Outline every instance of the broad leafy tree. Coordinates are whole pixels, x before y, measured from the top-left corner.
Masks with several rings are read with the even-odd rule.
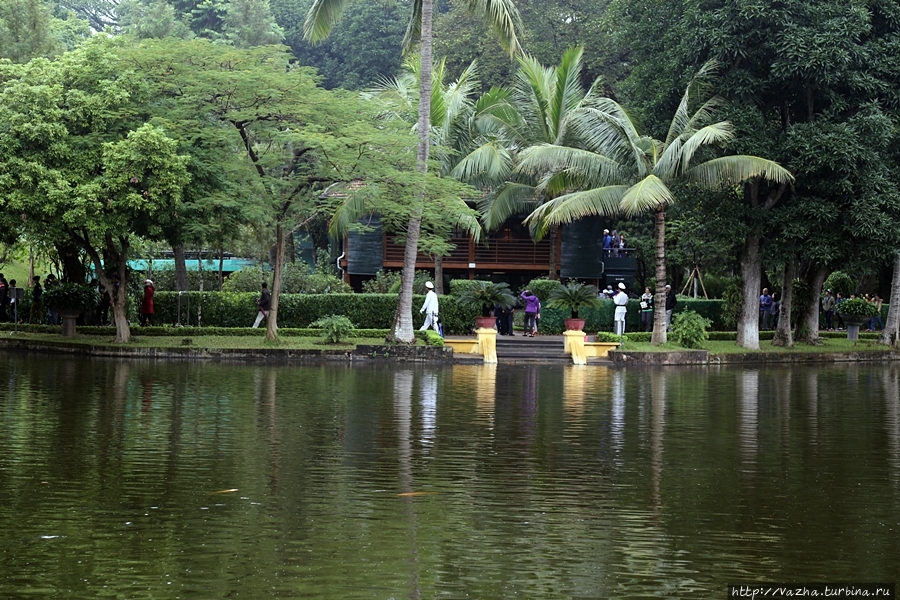
[[[166,223],[176,218],[182,190],[189,180],[185,157],[177,153],[177,145],[160,129],[146,124],[148,96],[141,77],[133,71],[116,68],[117,41],[98,37],[53,63],[39,58],[25,65],[0,65],[0,124],[0,211],[21,215],[24,232],[56,243],[67,240],[78,244],[91,258],[101,283],[111,292],[117,342],[127,342],[131,335],[125,312],[127,281],[126,265],[133,235],[160,240]]]

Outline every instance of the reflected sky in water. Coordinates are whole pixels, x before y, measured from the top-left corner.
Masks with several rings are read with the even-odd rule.
[[[899,581],[900,566],[900,367],[878,365],[781,369],[671,368],[662,369],[501,365],[486,366],[334,365],[291,367],[4,357],[0,368],[0,598],[416,598],[723,597],[726,583],[737,581]]]

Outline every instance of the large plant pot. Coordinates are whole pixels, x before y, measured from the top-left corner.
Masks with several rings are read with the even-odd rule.
[[[870,317],[862,317],[855,315],[846,315],[838,313],[839,315],[847,326],[847,340],[859,340],[859,334],[860,326],[869,321]]]
[[[494,328],[496,324],[496,317],[491,316],[487,317],[476,317],[476,328]]]
[[[586,320],[579,318],[569,318],[564,320],[566,330],[573,331],[583,331]]]
[[[62,319],[62,337],[73,337],[76,333],[76,321],[82,312],[81,310],[75,309],[57,309],[56,312]]]

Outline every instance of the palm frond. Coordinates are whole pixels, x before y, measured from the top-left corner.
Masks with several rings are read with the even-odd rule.
[[[595,187],[612,183],[620,183],[624,177],[619,164],[614,160],[588,150],[567,146],[559,146],[547,144],[541,144],[523,150],[520,154],[516,170],[520,172],[536,175],[565,169],[586,186]]]
[[[464,202],[460,200],[463,205],[460,209],[466,209],[458,211],[458,217],[454,224],[456,228],[467,233],[476,243],[480,242],[483,236],[484,231],[480,222],[477,216],[472,214]]]
[[[487,195],[479,202],[478,207],[482,222],[487,231],[492,231],[497,229],[509,218],[517,214],[533,208],[537,201],[534,196],[534,186],[515,182],[506,182],[495,191]]]
[[[629,188],[624,185],[611,185],[573,193],[560,196],[539,206],[525,219],[525,223],[529,224],[539,232],[545,231],[548,226],[570,223],[587,216],[600,215],[611,216],[621,213],[621,203],[623,196]]]
[[[551,69],[543,67],[537,59],[529,55],[523,55],[518,58],[519,66],[516,73],[516,79],[514,89],[517,102],[524,119],[529,126],[537,128],[535,139],[550,142],[553,138],[553,134],[550,128],[550,99],[552,95],[553,74]]]
[[[512,169],[512,158],[503,144],[492,141],[480,146],[462,158],[450,172],[450,176],[461,181],[470,183],[474,185],[483,185],[498,181],[504,181]]]
[[[707,94],[710,79],[719,66],[718,61],[712,60],[704,64],[691,80],[686,88],[678,107],[672,120],[665,141],[667,145],[687,131],[691,122],[691,106],[696,104],[702,96]]]
[[[753,178],[760,178],[777,183],[789,183],[794,181],[793,175],[776,162],[758,157],[745,155],[733,155],[710,160],[695,166],[684,173],[686,179],[708,189],[719,189],[738,184]]]
[[[413,0],[411,3],[412,12],[402,44],[402,51],[405,55],[410,52],[421,37],[422,5],[421,0]]]
[[[328,36],[336,23],[342,15],[346,4],[346,0],[314,0],[313,4],[306,16],[303,29],[304,38],[314,44],[322,41]]]
[[[607,98],[593,99],[590,105],[573,112],[571,120],[572,131],[584,144],[589,149],[601,155],[606,156],[624,165],[628,164],[641,177],[649,171],[646,149],[643,140],[631,118],[623,108],[615,102]]]
[[[734,138],[734,127],[729,121],[725,121],[706,126],[693,133],[684,143],[681,155],[681,162],[680,169],[682,172],[687,170],[694,155],[701,147],[711,145],[720,144],[724,144],[730,141]]]
[[[329,226],[329,235],[336,238],[341,237],[347,233],[350,227],[358,221],[363,216],[372,211],[367,209],[364,199],[365,194],[359,193],[349,193],[341,202],[332,216]]]
[[[522,28],[521,18],[513,0],[468,0],[468,8],[472,14],[481,16],[489,27],[497,36],[502,46],[513,56],[519,54],[521,50],[518,39],[518,33]]]
[[[622,198],[621,203],[622,210],[628,215],[634,215],[654,209],[659,206],[671,203],[673,199],[671,192],[664,182],[654,174],[649,174],[642,180],[629,188]]]
[[[552,138],[545,140],[555,144],[560,144],[565,133],[565,122],[567,115],[577,108],[585,95],[581,82],[582,60],[583,50],[579,47],[568,49],[563,55],[559,65],[554,70],[553,94],[550,99],[548,116]]]

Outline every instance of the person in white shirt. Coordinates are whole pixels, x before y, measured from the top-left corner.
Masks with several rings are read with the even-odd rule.
[[[434,291],[434,284],[429,281],[424,284],[428,291],[420,312],[425,314],[425,320],[420,330],[424,331],[431,327],[440,334],[438,318],[439,307],[437,294]]]
[[[625,290],[625,284],[621,282],[618,285],[619,290],[613,298],[613,300],[616,306],[614,318],[615,331],[616,335],[624,335],[625,331],[625,321],[627,310],[628,297],[624,290]]]

